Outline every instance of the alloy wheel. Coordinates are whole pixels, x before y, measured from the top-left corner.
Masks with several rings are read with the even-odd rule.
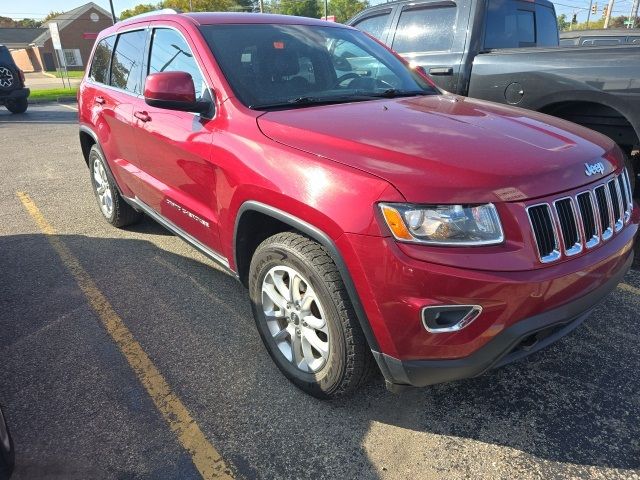
[[[94,183],[102,212],[108,218],[112,217],[113,209],[113,196],[105,168],[100,159],[95,159],[93,171]]]
[[[262,282],[262,306],[268,329],[276,345],[285,358],[303,372],[310,373],[315,373],[322,369],[326,363],[330,353],[330,334],[322,306],[316,293],[307,280],[298,272],[292,268],[285,266],[277,266],[270,269]]]

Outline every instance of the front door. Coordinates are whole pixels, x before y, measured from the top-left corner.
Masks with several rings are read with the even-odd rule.
[[[216,130],[216,120],[194,113],[151,107],[141,97],[133,112],[137,126],[136,143],[139,157],[145,177],[145,186],[139,198],[163,217],[214,251],[220,251],[216,205],[216,169],[210,158]],[[193,77],[197,100],[212,100],[213,96],[199,65],[200,60],[191,44],[187,41],[188,35],[174,27],[167,26],[152,29],[148,64],[144,67],[147,73],[179,71],[187,72]]]

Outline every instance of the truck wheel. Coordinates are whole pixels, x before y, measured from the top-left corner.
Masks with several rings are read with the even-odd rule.
[[[6,423],[1,408],[0,410],[0,480],[4,480],[10,478],[12,472],[14,467],[15,459],[15,453],[14,446],[9,429]]]
[[[139,220],[141,214],[124,201],[120,194],[115,182],[106,166],[106,163],[97,145],[93,145],[89,154],[89,162],[92,184],[101,212],[106,220],[112,225],[119,228],[135,223]]]
[[[249,276],[249,290],[253,312],[257,328],[270,355],[283,374],[300,389],[318,398],[329,399],[341,397],[351,393],[366,380],[373,368],[373,359],[364,335],[361,330],[338,269],[324,247],[304,236],[290,231],[272,236],[261,243],[256,250],[251,262]]]
[[[27,110],[28,102],[27,98],[18,98],[20,99],[15,99],[7,101],[6,108],[12,113],[16,114],[23,113]]]

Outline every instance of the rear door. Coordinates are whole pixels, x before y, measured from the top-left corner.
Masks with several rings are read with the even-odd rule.
[[[220,251],[218,233],[218,217],[216,211],[216,167],[211,163],[212,144],[218,122],[203,115],[188,112],[168,110],[147,105],[141,96],[133,111],[136,124],[136,143],[145,183],[140,199],[164,218],[214,251]],[[213,94],[203,72],[202,64],[194,44],[190,40],[188,33],[173,24],[164,24],[152,27],[145,73],[180,71],[189,73],[193,77],[197,100],[213,100]]]
[[[445,90],[452,92],[457,91],[462,59],[464,52],[466,36],[465,32],[469,18],[468,1],[459,6],[456,2],[447,0],[441,1],[435,1],[404,5],[402,6],[389,39],[389,43],[393,49],[413,64],[422,66],[438,85]]]
[[[137,177],[131,173],[138,169],[138,161],[134,138],[133,123],[133,103],[140,94],[143,53],[147,30],[143,27],[103,39],[96,47],[82,100],[87,106],[82,109],[90,109],[89,122],[100,138],[102,148],[119,185],[127,193],[135,192],[138,186]]]

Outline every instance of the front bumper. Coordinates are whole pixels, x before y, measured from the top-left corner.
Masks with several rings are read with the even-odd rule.
[[[632,253],[621,269],[605,283],[587,295],[562,306],[520,321],[500,333],[473,354],[463,358],[439,360],[416,360],[402,361],[389,355],[373,352],[391,391],[402,385],[424,386],[478,376],[490,369],[499,367],[521,359],[551,344],[569,333],[582,323],[591,313],[598,303],[616,287],[630,267],[633,261]]]

